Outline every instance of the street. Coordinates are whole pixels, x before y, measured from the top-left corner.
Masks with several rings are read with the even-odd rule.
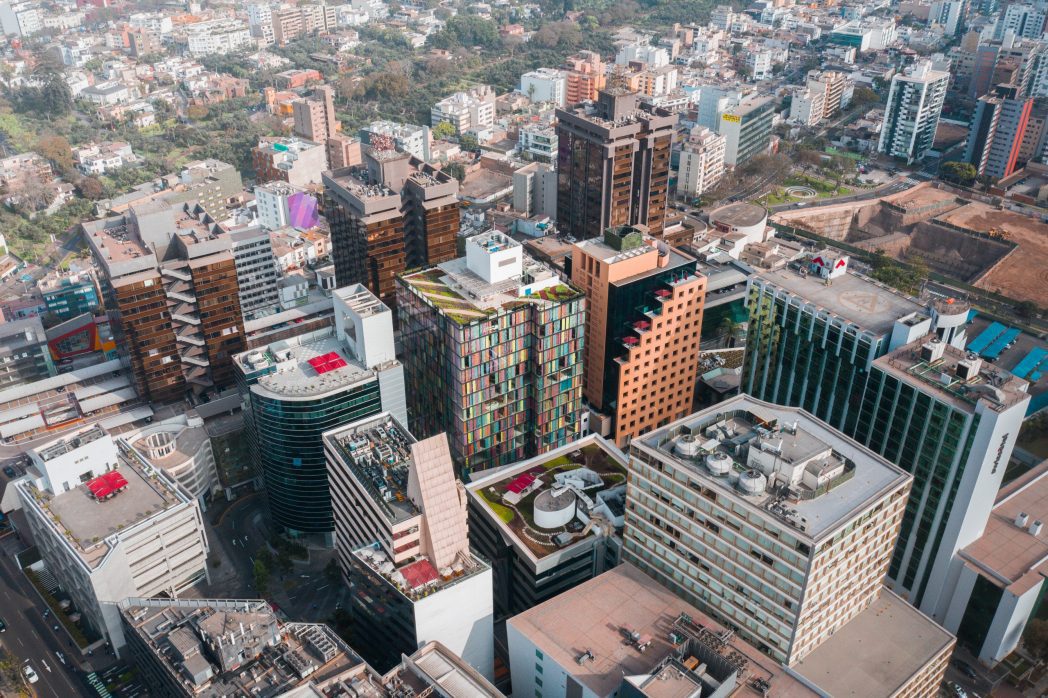
[[[39,677],[39,681],[30,686],[36,695],[49,697],[66,696],[92,696],[84,683],[84,673],[73,666],[79,654],[63,630],[53,631],[53,624],[42,617],[45,607],[30,583],[18,568],[14,556],[26,546],[12,533],[0,539],[0,607],[8,630],[0,635],[0,642],[24,666],[27,660]],[[65,657],[65,665],[58,658],[55,652],[62,652]]]

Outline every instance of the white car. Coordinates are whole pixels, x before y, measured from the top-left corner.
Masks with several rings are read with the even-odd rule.
[[[31,683],[36,683],[39,679],[37,674],[30,665],[26,665],[23,669],[23,673],[27,680]]]

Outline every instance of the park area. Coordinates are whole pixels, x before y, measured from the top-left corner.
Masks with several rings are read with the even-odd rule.
[[[763,201],[767,206],[771,206],[843,196],[853,193],[852,189],[842,185],[835,181],[807,174],[789,176],[780,185],[775,187],[765,196]]]

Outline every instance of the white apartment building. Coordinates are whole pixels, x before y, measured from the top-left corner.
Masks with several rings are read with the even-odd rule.
[[[30,467],[27,476],[13,483],[30,529],[42,556],[42,563],[70,597],[86,622],[109,639],[118,655],[125,646],[117,604],[129,597],[169,596],[173,598],[200,581],[208,579],[207,560],[208,548],[198,503],[161,470],[143,466],[124,441],[117,443],[98,426],[31,452],[30,459],[44,468]],[[79,471],[71,481],[67,476],[74,471]]]
[[[11,2],[6,0],[0,3],[0,27],[5,35],[27,37],[41,31],[44,27],[41,13],[35,4],[28,2]]]
[[[773,57],[771,51],[758,49],[746,52],[745,61],[746,65],[750,70],[752,79],[756,81],[764,80],[771,77],[773,68]]]
[[[81,172],[86,175],[101,175],[113,170],[132,164],[138,160],[130,144],[121,142],[94,144],[73,149],[73,155],[74,161]]]
[[[907,68],[905,72],[897,74],[893,77],[885,109],[885,115],[877,152],[905,160],[908,164],[923,158],[932,147],[950,79],[949,73],[932,69],[931,62],[923,61]]]
[[[282,181],[276,180],[256,185],[254,189],[258,222],[265,228],[269,230],[277,230],[291,224],[290,201],[296,195],[308,195],[306,188]]]
[[[458,92],[436,103],[431,110],[431,125],[435,126],[443,122],[449,122],[455,129],[457,134],[461,135],[471,130],[494,125],[495,109],[495,94],[490,86],[483,85],[474,88],[467,92]]]
[[[627,498],[624,558],[720,622],[736,627],[740,636],[779,662],[792,666],[879,598],[912,480],[908,474],[800,409],[782,407],[740,395],[635,439],[631,444],[631,480]]]
[[[361,130],[363,139],[369,142],[372,135],[386,135],[392,137],[398,148],[424,161],[428,161],[430,156],[431,138],[431,132],[429,126],[420,126],[412,124],[405,124],[389,121],[374,121]]]
[[[940,25],[947,36],[955,36],[960,28],[964,17],[965,7],[965,0],[937,0],[931,4],[929,14],[928,23]],[[1007,9],[1012,9],[1013,5]]]
[[[518,150],[529,159],[551,164],[557,155],[559,139],[554,127],[542,124],[528,124],[520,128],[518,136]]]
[[[790,106],[789,121],[801,125],[811,127],[821,122],[825,108],[826,92],[817,88],[805,86],[794,89]]]
[[[627,65],[631,63],[641,63],[645,68],[653,69],[665,66],[670,63],[670,54],[665,48],[653,46],[649,44],[634,43],[626,45],[619,49],[615,59],[616,65]]]
[[[1048,13],[1043,4],[1023,4],[1017,3],[1008,5],[1000,15],[994,27],[994,39],[1001,40],[1008,32],[1018,38],[1041,39],[1045,30],[1045,23]]]
[[[567,77],[565,71],[547,68],[541,68],[521,75],[520,92],[529,98],[532,103],[550,102],[559,107],[564,108],[566,100],[566,83]]]
[[[701,126],[695,126],[687,140],[682,144],[677,183],[677,191],[679,195],[690,197],[700,196],[717,185],[723,175],[726,146],[726,137]]]
[[[710,25],[715,28],[730,34],[735,20],[735,14],[731,6],[725,5],[719,5],[712,10],[710,20]]]
[[[241,48],[253,45],[253,40],[248,28],[242,21],[231,19],[221,19],[189,25],[186,29],[189,53],[193,55],[226,54],[237,50]]]
[[[130,15],[128,23],[132,28],[141,29],[161,37],[171,33],[173,29],[172,21],[170,16],[157,12],[146,13],[134,13]]]

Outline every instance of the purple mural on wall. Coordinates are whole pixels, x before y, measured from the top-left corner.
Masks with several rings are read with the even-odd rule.
[[[295,228],[306,229],[316,226],[319,220],[317,212],[317,200],[311,195],[304,192],[297,192],[288,197],[288,205],[289,225]]]

